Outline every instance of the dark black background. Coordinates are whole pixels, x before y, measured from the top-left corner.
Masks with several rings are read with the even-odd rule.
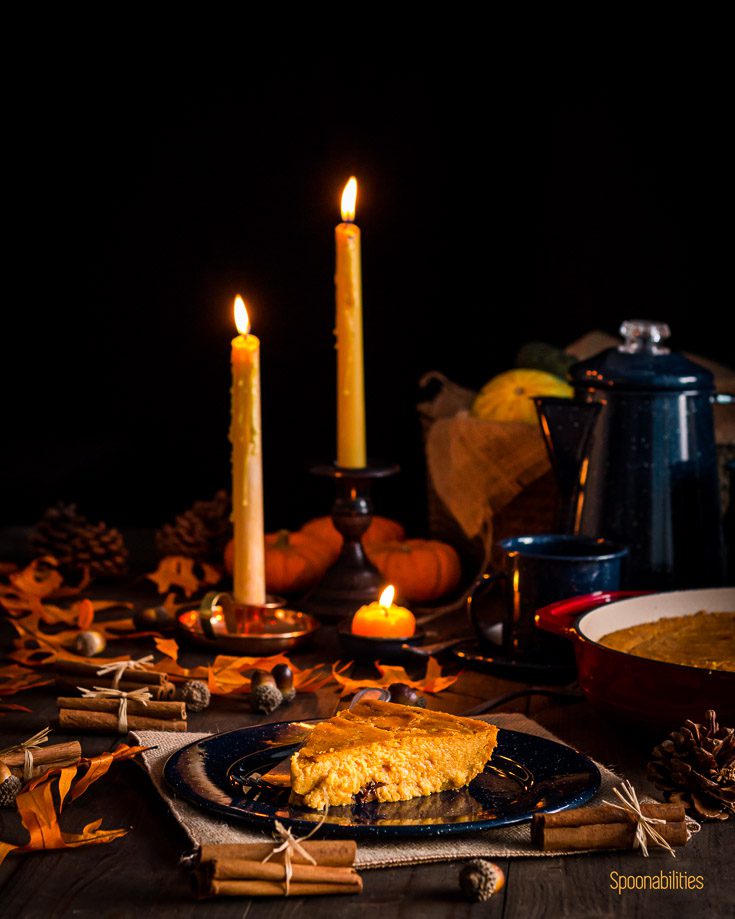
[[[229,347],[234,293],[245,295],[262,348],[267,528],[293,526],[328,509],[328,492],[306,474],[310,463],[334,455],[333,238],[342,186],[351,173],[359,178],[358,222],[362,229],[369,453],[401,463],[402,479],[379,492],[377,505],[420,531],[424,512],[423,459],[416,408],[419,376],[432,368],[475,388],[511,364],[519,344],[536,338],[562,345],[597,327],[613,333],[622,319],[633,315],[667,319],[674,331],[673,345],[732,362],[732,340],[718,331],[729,303],[731,198],[728,83],[682,45],[666,55],[609,56],[601,63],[591,48],[583,61],[523,58],[491,63],[481,56],[398,50],[359,54],[348,64],[342,54],[214,56],[183,55],[162,61],[131,46],[113,55],[104,45],[91,55],[60,55],[42,68],[37,87],[19,83],[6,112],[9,210],[2,371],[4,434],[0,463],[2,522],[31,523],[53,500],[75,500],[86,513],[118,525],[157,525],[228,482]]]

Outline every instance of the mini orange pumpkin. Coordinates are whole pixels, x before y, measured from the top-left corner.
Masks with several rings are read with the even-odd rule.
[[[265,566],[266,588],[273,593],[295,593],[307,589],[317,583],[337,556],[328,545],[308,535],[282,530],[276,533],[265,535]],[[224,559],[226,570],[232,575],[234,566],[234,541],[230,540],[226,547]]]
[[[435,600],[449,593],[458,586],[461,576],[461,566],[458,554],[449,544],[434,540],[410,539],[404,541],[368,545],[366,549],[368,555],[386,581],[395,585],[400,596],[416,602],[425,602]]]
[[[391,519],[379,516],[374,516],[369,527],[363,537],[363,543],[366,547],[371,544],[398,541],[405,539],[405,531],[401,524]],[[321,540],[330,545],[337,554],[341,551],[343,539],[341,535],[334,526],[331,517],[326,516],[313,519],[302,527],[301,531]]]
[[[266,587],[270,592],[288,594],[306,590],[318,582],[335,558],[321,542],[301,533],[290,533],[286,529],[274,534],[265,534],[265,565]]]

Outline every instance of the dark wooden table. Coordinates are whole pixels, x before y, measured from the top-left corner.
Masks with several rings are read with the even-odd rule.
[[[634,852],[588,854],[563,858],[518,858],[499,861],[507,879],[506,887],[487,904],[465,903],[458,891],[459,862],[363,872],[364,892],[360,897],[198,901],[192,898],[186,873],[178,863],[187,841],[139,765],[123,762],[63,813],[63,829],[77,831],[92,819],[104,817],[103,827],[132,827],[128,835],[110,844],[8,857],[0,869],[0,913],[1,917],[126,916],[184,917],[203,914],[219,917],[351,917],[390,919],[394,917],[505,916],[518,917],[679,916],[727,917],[735,915],[735,869],[733,853],[735,823],[708,825],[673,859],[661,851],[646,859]],[[603,720],[585,703],[565,704],[538,697],[505,705],[503,711],[525,711],[568,743],[631,779],[640,792],[652,791],[643,774],[651,743]],[[459,714],[520,685],[467,670],[449,690],[430,698],[430,706]],[[24,693],[12,699],[31,708],[33,714],[9,713],[0,718],[0,748],[19,741],[55,719],[55,692],[48,688]],[[614,892],[610,873],[645,875],[673,869],[703,876],[703,890]],[[269,721],[252,713],[245,698],[217,698],[207,713],[190,715],[191,730],[214,732]],[[292,705],[275,713],[272,720],[332,715],[340,703],[336,692],[330,688],[315,695],[299,694]],[[294,656],[298,663],[331,660],[339,654],[328,630],[310,651]],[[0,809],[0,840],[22,842],[16,814]],[[115,747],[118,738],[88,735],[81,738],[85,754],[92,755]],[[207,657],[193,652],[182,657],[185,664],[203,662]],[[443,630],[462,626],[461,619],[450,617]],[[119,648],[147,654],[147,644]],[[10,637],[5,622],[0,625],[0,637]],[[56,741],[72,739],[54,731]]]

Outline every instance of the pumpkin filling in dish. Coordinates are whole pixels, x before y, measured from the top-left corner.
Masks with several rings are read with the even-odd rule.
[[[599,640],[603,646],[644,658],[707,669],[735,672],[735,612],[711,612],[701,611],[695,614],[660,619],[654,622],[644,623],[609,633]]]
[[[465,786],[481,772],[492,755],[497,741],[497,727],[477,720],[376,700],[365,700],[316,726],[303,747],[291,758],[291,800],[319,810],[329,806],[349,805],[366,801],[394,802]]]

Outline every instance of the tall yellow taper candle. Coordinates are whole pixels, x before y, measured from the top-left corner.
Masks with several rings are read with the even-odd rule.
[[[361,264],[360,229],[354,222],[357,187],[357,180],[353,177],[347,182],[342,196],[341,207],[342,222],[335,229],[336,253],[336,272],[335,277],[336,299],[337,395],[337,465],[349,468],[360,468],[366,465],[365,408],[364,389]]]
[[[236,601],[261,606],[265,601],[264,538],[262,472],[261,406],[260,389],[260,343],[257,337],[249,333],[250,325],[246,307],[239,295],[235,301],[235,322],[239,335],[232,340],[232,402],[230,436],[232,447],[232,516],[234,531],[234,596]]]

